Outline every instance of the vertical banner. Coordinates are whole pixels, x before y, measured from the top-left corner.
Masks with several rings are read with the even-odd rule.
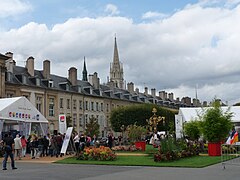
[[[74,127],[68,127],[68,128],[66,132],[64,140],[62,145],[61,152],[63,154],[65,154],[70,140],[73,128]]]
[[[180,115],[175,115],[175,128],[176,138],[178,139],[183,137],[183,123],[182,116]]]
[[[62,135],[63,134],[65,133],[67,128],[66,125],[66,115],[65,114],[61,114],[60,116],[59,114],[59,131]]]

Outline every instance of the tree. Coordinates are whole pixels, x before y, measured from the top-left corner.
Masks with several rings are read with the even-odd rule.
[[[127,128],[128,136],[131,142],[141,141],[143,138],[143,136],[145,136],[147,131],[145,127],[136,125],[137,124],[132,124],[134,125],[129,125]]]
[[[240,106],[240,102],[237,103],[232,106]]]
[[[112,129],[116,132],[120,132],[123,124],[126,128],[128,125],[132,125],[136,123],[136,125],[141,126],[147,126],[146,118],[147,119],[148,119],[153,115],[152,110],[154,106],[157,110],[157,114],[165,117],[165,124],[162,123],[162,122],[158,124],[158,130],[165,131],[169,131],[170,127],[174,127],[174,121],[175,117],[174,114],[178,112],[176,111],[172,111],[168,109],[165,109],[161,107],[155,105],[149,104],[144,104],[140,105],[134,105],[121,107],[114,109],[111,113],[110,120],[112,127]]]
[[[228,135],[232,127],[232,124],[231,119],[233,115],[229,108],[228,108],[226,112],[223,112],[221,108],[220,104],[217,100],[212,103],[212,107],[207,109],[200,115],[199,116],[201,120],[200,124],[201,126],[201,130],[205,138],[210,142],[219,142],[225,140],[225,139]]]
[[[197,121],[191,121],[185,124],[184,125],[184,134],[188,136],[190,140],[198,140],[200,136],[201,132],[200,133],[199,122]]]
[[[97,138],[98,136],[100,131],[99,130],[100,125],[98,123],[97,119],[95,117],[91,117],[90,119],[89,117],[89,122],[86,123],[86,134],[91,136],[92,138],[94,134],[95,135],[96,135]]]

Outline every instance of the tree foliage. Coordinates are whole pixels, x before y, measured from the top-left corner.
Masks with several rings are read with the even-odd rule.
[[[143,126],[147,126],[146,118],[147,119],[148,119],[153,115],[152,110],[154,106],[157,110],[157,115],[165,117],[165,126],[161,121],[158,125],[158,130],[161,131],[173,131],[175,130],[169,128],[175,126],[173,126],[175,115],[174,117],[174,112],[170,110],[162,108],[158,106],[150,104],[143,104],[141,105],[136,105],[120,107],[115,109],[111,112],[110,122],[111,122],[112,129],[117,132],[121,132],[121,127],[123,124],[126,128],[128,125],[132,125],[136,123],[136,125]]]
[[[145,127],[136,125],[137,124],[132,124],[134,125],[129,125],[127,128],[128,136],[131,142],[141,141],[142,140],[144,135],[146,135],[147,131]]]
[[[222,110],[219,102],[217,101],[216,101],[211,105],[214,106],[210,108],[205,110],[200,117],[200,118],[202,121],[200,123],[201,130],[205,138],[210,142],[217,142],[225,140],[225,139],[228,135],[232,127],[232,124],[231,119],[233,115],[230,111],[229,107],[228,110],[224,112]]]
[[[184,134],[191,140],[198,140],[201,134],[199,126],[199,122],[197,121],[189,121],[191,122],[186,122],[188,123],[184,124]]]
[[[97,138],[98,137],[100,130],[99,131],[100,125],[98,123],[97,119],[95,117],[91,117],[90,119],[89,117],[89,122],[86,123],[86,134],[91,136],[92,138],[95,134]]]

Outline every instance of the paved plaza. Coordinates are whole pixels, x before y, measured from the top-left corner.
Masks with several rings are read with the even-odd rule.
[[[65,164],[47,163],[39,162],[35,161],[31,162],[24,162],[18,161],[17,164],[18,170],[13,170],[9,167],[7,171],[0,170],[0,180],[26,180],[30,179],[39,180],[78,180],[76,179],[92,180],[154,180],[158,179],[165,180],[225,180],[229,179],[234,180],[240,180],[240,166],[227,166],[224,171],[221,164],[214,165],[204,168],[185,168],[151,167],[141,167],[114,166],[92,165]],[[7,165],[10,167],[10,164]]]

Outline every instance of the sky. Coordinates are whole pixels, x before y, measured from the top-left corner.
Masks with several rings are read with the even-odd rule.
[[[35,57],[35,69],[43,70],[43,61],[47,59],[51,61],[51,73],[62,76],[67,77],[69,67],[76,67],[78,71],[78,79],[82,79],[83,60],[85,55],[88,74],[98,73],[101,83],[106,83],[110,68],[110,63],[113,59],[114,38],[116,34],[120,61],[123,63],[125,83],[131,82],[144,93],[144,87],[148,87],[150,94],[150,89],[155,88],[157,92],[165,90],[169,93],[174,92],[174,98],[189,97],[193,98],[197,97],[202,101],[210,101],[217,98],[230,105],[240,101],[240,24],[240,0],[130,0],[54,0],[0,0],[0,53],[4,54],[9,51],[14,54],[14,59],[19,66],[25,66],[27,58],[31,56]]]

